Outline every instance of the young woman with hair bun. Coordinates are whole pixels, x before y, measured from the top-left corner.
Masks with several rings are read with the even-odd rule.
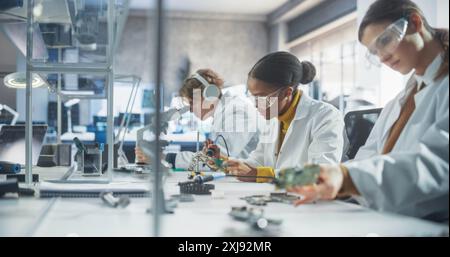
[[[277,170],[285,168],[299,167],[309,163],[327,164],[340,163],[342,155],[344,142],[343,135],[344,123],[341,113],[335,108],[329,104],[313,100],[300,89],[298,85],[311,83],[315,79],[316,71],[314,65],[306,61],[301,62],[298,58],[287,52],[275,52],[266,56],[256,63],[249,73],[248,80],[248,89],[249,95],[261,115],[270,123],[267,136],[261,138],[256,150],[252,152],[248,158],[243,160],[231,160],[227,162],[229,172],[236,175],[253,176],[275,176]],[[240,180],[250,182],[266,182],[270,180],[258,178],[240,178]]]

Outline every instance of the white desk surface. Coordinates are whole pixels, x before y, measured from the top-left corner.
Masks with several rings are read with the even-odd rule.
[[[23,198],[19,199],[0,199],[0,236],[150,236],[152,232],[151,215],[146,213],[146,209],[150,206],[151,198],[132,198],[129,206],[124,209],[115,209],[107,206],[99,199],[90,199],[84,198],[74,199],[58,198],[52,199]],[[449,230],[448,225],[437,224],[409,217],[377,212],[359,206],[338,201],[324,202],[296,207],[279,203],[270,203],[264,207],[267,218],[279,218],[283,220],[278,236],[417,236],[448,236]],[[195,202],[179,203],[174,214],[167,214],[163,216],[161,226],[163,236],[226,236],[225,231],[237,231],[241,236],[252,235],[248,224],[233,220],[228,214],[232,206],[243,206],[247,204],[238,198],[245,196],[259,194],[268,194],[275,189],[271,184],[242,183],[230,178],[218,181],[214,182],[216,189],[225,192],[225,199],[213,199],[209,196],[194,196]],[[166,180],[165,193],[169,196],[178,193],[177,182],[186,180],[186,173],[175,173]],[[45,178],[59,178],[62,173],[61,169],[40,169],[34,171],[41,174],[41,180]],[[134,179],[146,182],[142,178]]]

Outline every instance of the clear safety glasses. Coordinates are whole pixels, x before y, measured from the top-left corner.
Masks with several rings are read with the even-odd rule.
[[[277,102],[278,98],[279,95],[281,91],[286,89],[288,88],[281,88],[266,96],[254,96],[247,92],[247,95],[253,104],[255,106],[261,108],[269,109],[270,108]]]
[[[384,32],[379,35],[370,45],[367,52],[366,57],[370,65],[374,65],[380,67],[384,58],[393,54],[397,49],[399,45],[404,38],[406,34],[408,26],[408,19],[402,18],[393,23],[386,28]]]

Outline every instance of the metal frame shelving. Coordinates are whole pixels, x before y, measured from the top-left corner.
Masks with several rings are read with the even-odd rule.
[[[33,61],[33,41],[34,21],[33,8],[35,5],[35,0],[28,0],[27,11],[27,53],[26,78],[27,82],[26,91],[26,127],[25,131],[26,147],[26,184],[32,184],[32,141],[33,129],[32,106],[32,89],[31,85],[33,73],[46,74],[58,74],[58,103],[60,106],[61,100],[61,89],[60,80],[61,74],[77,74],[102,75],[106,77],[106,81],[105,85],[107,105],[107,135],[108,167],[107,171],[108,177],[108,181],[112,180],[114,136],[113,97],[114,73],[115,28],[115,0],[107,0],[108,6],[107,13],[107,24],[108,42],[106,54],[106,63],[76,63],[72,64],[56,63],[44,63]],[[61,109],[58,105],[58,118],[60,115]],[[83,96],[84,99],[89,99],[89,96]],[[92,99],[98,99],[95,95]],[[57,133],[60,137],[60,132]],[[61,126],[57,128],[60,130]]]

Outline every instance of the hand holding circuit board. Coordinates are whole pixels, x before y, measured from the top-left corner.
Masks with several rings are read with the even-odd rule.
[[[302,168],[291,168],[280,170],[278,177],[274,181],[275,186],[276,184],[277,189],[287,189],[295,187],[312,185],[318,182],[320,171],[320,166],[316,165],[309,165]]]
[[[284,188],[289,192],[302,195],[303,199],[293,202],[296,206],[307,203],[314,202],[318,200],[334,200],[338,195],[342,195],[341,190],[344,184],[344,173],[342,168],[338,165],[316,165],[314,166],[305,167],[304,173],[299,176],[297,176],[295,171],[281,172],[279,177],[283,177],[278,183],[279,187]]]

